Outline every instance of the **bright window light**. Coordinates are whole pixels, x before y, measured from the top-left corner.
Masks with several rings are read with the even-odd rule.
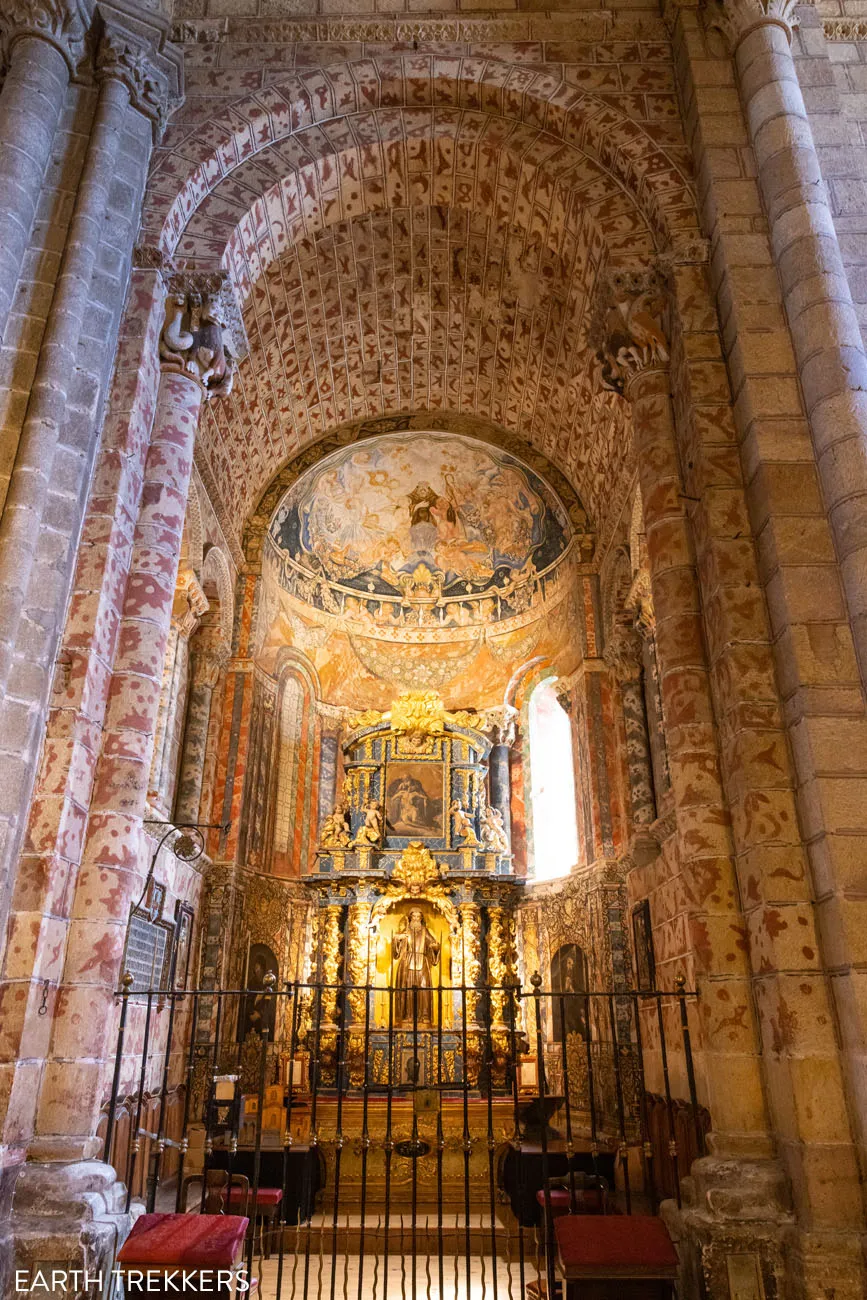
[[[535,688],[529,701],[529,731],[534,874],[537,880],[551,880],[568,874],[578,861],[579,851],[571,726],[569,718],[557,699],[553,679],[546,679]]]

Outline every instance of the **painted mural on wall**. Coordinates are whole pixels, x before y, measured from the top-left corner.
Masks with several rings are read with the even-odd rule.
[[[412,610],[436,605],[441,626],[507,618],[534,601],[536,580],[560,560],[570,541],[570,526],[564,507],[540,477],[509,454],[455,434],[389,434],[339,450],[289,489],[274,514],[268,535],[282,562],[281,579],[287,588],[324,610],[339,606],[356,613],[360,598],[379,623],[394,624],[413,621]]]
[[[361,708],[385,708],[400,689],[436,689],[451,707],[496,705],[517,666],[540,654],[551,658],[562,672],[572,671],[580,654],[574,628],[580,619],[575,573],[588,537],[580,529],[580,507],[568,505],[541,474],[501,447],[454,431],[409,430],[378,433],[335,449],[291,481],[273,505],[262,553],[262,593],[257,612],[256,658],[268,673],[287,644],[304,654],[318,675],[322,698]]]

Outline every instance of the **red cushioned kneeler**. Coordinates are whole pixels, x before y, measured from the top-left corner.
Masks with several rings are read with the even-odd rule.
[[[677,1275],[678,1257],[664,1223],[655,1216],[568,1215],[554,1221],[558,1257],[558,1270],[566,1282],[568,1296],[598,1295],[625,1296],[624,1282],[629,1282],[628,1294],[635,1297],[669,1294]]]
[[[249,1222],[245,1216],[180,1214],[144,1214],[138,1218],[118,1255],[118,1265],[123,1268],[132,1267],[206,1269],[229,1269],[238,1262]]]
[[[282,1199],[282,1190],[278,1188],[259,1187],[255,1196],[257,1207],[270,1207],[279,1205]],[[242,1203],[246,1200],[251,1206],[254,1199],[252,1189],[247,1194],[242,1187],[232,1186],[229,1195],[229,1203],[233,1205]]]

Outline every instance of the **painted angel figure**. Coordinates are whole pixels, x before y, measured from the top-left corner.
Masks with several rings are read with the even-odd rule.
[[[483,846],[488,850],[497,853],[504,854],[509,852],[508,838],[506,834],[503,816],[499,809],[485,803],[481,813],[481,829]]]
[[[366,805],[364,810],[365,820],[358,830],[353,844],[357,847],[379,847],[382,837],[382,815],[380,803],[373,801]]]
[[[465,847],[479,847],[480,843],[469,815],[460,801],[456,799],[451,803],[449,811],[453,819],[453,833],[455,839],[463,838]]]
[[[349,846],[350,836],[345,804],[341,801],[336,804],[333,811],[324,819],[321,830],[320,842],[323,848],[344,848]]]

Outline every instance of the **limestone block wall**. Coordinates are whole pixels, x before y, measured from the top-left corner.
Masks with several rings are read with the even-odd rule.
[[[833,213],[835,227],[863,335],[867,326],[867,26],[859,25],[859,16],[845,13],[857,6],[841,1],[799,7],[799,25],[792,34],[795,63]]]

